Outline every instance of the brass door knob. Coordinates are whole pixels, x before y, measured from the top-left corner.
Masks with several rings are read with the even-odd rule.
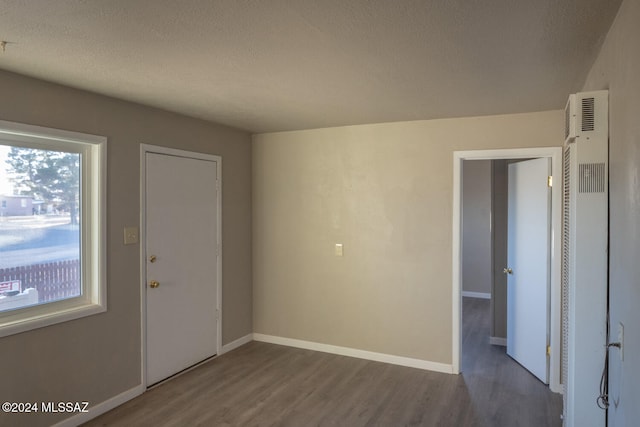
[[[504,274],[513,274],[513,272],[511,268],[504,268],[503,271]]]
[[[149,262],[154,263],[156,262],[157,258],[155,255],[151,255],[149,258]]]
[[[159,287],[160,283],[158,281],[154,280],[152,280],[151,282],[150,280],[149,287],[151,288],[155,288]]]

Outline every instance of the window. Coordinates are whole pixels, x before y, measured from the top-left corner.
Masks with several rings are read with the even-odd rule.
[[[105,311],[106,307],[105,253],[105,188],[106,138],[89,135],[0,121],[0,277],[0,337]]]

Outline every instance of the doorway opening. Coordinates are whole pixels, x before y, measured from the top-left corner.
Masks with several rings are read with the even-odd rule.
[[[452,339],[453,369],[455,373],[459,373],[461,369],[462,354],[463,300],[463,211],[463,166],[466,160],[501,160],[504,166],[507,159],[523,160],[528,159],[548,159],[551,163],[551,175],[560,178],[562,169],[562,149],[558,147],[509,149],[454,152],[454,189],[453,212],[453,252],[452,256],[453,274],[453,335]],[[550,390],[557,393],[562,391],[560,380],[560,331],[561,327],[560,304],[561,297],[560,272],[561,189],[557,185],[551,188],[550,205],[550,235],[548,246],[550,257],[549,268],[550,272],[548,323],[549,321],[548,340],[550,354],[548,366],[549,372],[548,378]],[[493,304],[502,304],[506,296],[487,288],[467,291],[466,296],[490,298],[483,301],[476,298],[475,304],[465,303],[465,306],[477,314],[477,310],[489,310],[489,305],[497,313]],[[492,344],[505,344],[507,340],[500,340],[502,333],[497,329],[501,326],[496,323],[491,331]],[[488,275],[496,267],[492,263]],[[495,302],[491,299],[491,295],[495,296]],[[506,294],[506,289],[502,288],[503,293]],[[490,337],[485,336],[486,342]],[[493,280],[489,279],[493,285]]]

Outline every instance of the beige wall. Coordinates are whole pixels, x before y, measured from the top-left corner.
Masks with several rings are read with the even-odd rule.
[[[617,338],[617,326],[619,321],[625,325],[624,348],[624,362],[620,362],[616,349],[611,350],[609,394],[613,403],[609,409],[609,426],[635,426],[640,418],[640,407],[637,402],[640,395],[640,278],[640,174],[640,27],[640,0],[625,0],[621,6],[617,16],[585,83],[584,90],[609,89],[610,107],[610,305],[612,340]]]
[[[368,125],[255,135],[253,139],[253,202],[254,332],[415,358],[448,364],[452,362],[452,244],[453,150],[523,147],[560,146],[563,138],[563,114],[560,110],[540,113]],[[334,243],[344,243],[344,257],[334,257]]]
[[[492,257],[491,200],[492,189],[491,160],[469,160],[463,162],[462,221],[462,291],[491,294],[492,270]]]
[[[139,224],[139,143],[148,143],[222,155],[223,170],[223,344],[252,332],[251,221],[251,145],[248,133],[166,112],[55,85],[0,71],[0,119],[107,136],[108,140],[107,248],[108,312],[0,339],[0,396],[3,401],[90,401],[92,406],[135,386],[140,382],[140,316],[139,245],[122,245],[123,227]],[[66,416],[46,416],[41,413],[20,415],[0,413],[0,425],[48,425]]]

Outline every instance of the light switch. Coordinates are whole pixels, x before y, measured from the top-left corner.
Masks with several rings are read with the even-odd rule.
[[[340,257],[344,256],[343,255],[343,244],[339,243],[335,244],[335,256]]]
[[[138,243],[138,228],[136,227],[125,227],[124,230],[124,243],[125,245],[129,245]]]

